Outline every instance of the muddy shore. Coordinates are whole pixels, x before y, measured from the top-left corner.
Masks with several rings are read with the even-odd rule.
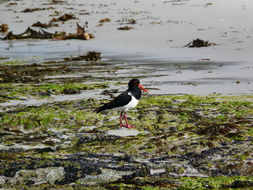
[[[196,1],[189,0],[183,1],[133,1],[127,2],[110,0],[112,1],[95,1],[91,2],[75,1],[59,1],[55,2],[39,1],[22,1],[16,2],[2,1],[0,14],[1,22],[8,25],[8,30],[16,34],[20,34],[37,22],[58,24],[60,26],[52,26],[45,29],[48,33],[75,33],[76,24],[83,26],[90,33],[94,34],[95,38],[91,40],[28,40],[19,40],[1,41],[0,45],[1,51],[1,57],[24,60],[35,63],[82,55],[89,51],[96,51],[101,52],[105,61],[116,63],[122,63],[136,69],[144,70],[155,75],[160,75],[164,77],[157,77],[147,76],[144,82],[153,87],[160,86],[160,90],[151,92],[159,94],[178,93],[200,94],[205,95],[213,93],[231,94],[252,93],[253,88],[252,83],[252,35],[251,12],[253,8],[252,2],[248,0],[238,1],[234,0]],[[189,43],[199,38],[215,45],[199,48],[191,48],[185,46]],[[60,22],[51,22],[62,19],[65,14],[70,15],[75,19],[66,19]],[[133,29],[121,31],[116,28],[126,26],[133,27]],[[35,30],[42,29],[37,27],[31,27]],[[3,38],[7,33],[0,33]]]

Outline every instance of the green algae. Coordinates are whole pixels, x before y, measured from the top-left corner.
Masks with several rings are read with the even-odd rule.
[[[46,159],[54,159],[65,158],[77,154],[81,157],[85,157],[90,154],[110,155],[121,154],[127,154],[134,158],[145,159],[150,159],[158,157],[168,157],[172,164],[162,166],[167,169],[165,175],[140,177],[138,183],[132,180],[127,183],[123,182],[117,182],[106,184],[100,184],[96,187],[123,189],[127,188],[154,189],[201,189],[210,188],[214,189],[227,188],[235,181],[252,181],[249,159],[252,157],[249,138],[252,137],[252,97],[248,96],[195,96],[185,95],[173,96],[159,96],[143,97],[136,110],[129,111],[130,122],[136,126],[134,128],[144,132],[136,136],[122,137],[108,136],[106,131],[119,128],[118,112],[95,113],[95,109],[100,106],[100,100],[94,98],[54,103],[39,106],[21,107],[13,111],[1,113],[0,121],[1,133],[6,135],[1,136],[2,144],[10,146],[25,142],[30,145],[43,144],[53,148],[33,148],[26,150],[18,149],[11,153],[5,151],[3,156],[17,162],[21,159],[30,158],[43,160],[35,164],[33,168],[41,168]],[[171,178],[170,173],[184,174],[188,170],[184,166],[188,158],[195,165],[210,171],[215,167],[226,173],[216,177],[187,177]],[[207,158],[202,161],[197,160],[210,154],[216,150],[221,151],[227,160],[221,165],[219,161]],[[132,163],[128,160],[120,160],[117,167],[123,167]],[[36,187],[49,187],[53,189],[58,189],[64,186],[44,184]],[[55,142],[50,138],[58,138],[59,135],[66,135],[66,141],[63,137],[59,142]],[[79,185],[74,186],[64,185],[70,189],[87,188]],[[28,161],[22,166],[23,170],[34,162]],[[72,166],[71,162],[61,163],[64,167]],[[87,127],[95,127],[90,130],[83,130]],[[4,173],[9,166],[0,171]],[[1,161],[7,162],[2,156]],[[173,158],[179,158],[173,163]],[[184,164],[180,165],[182,158]],[[245,177],[238,176],[243,173]],[[170,183],[165,180],[175,181]],[[134,166],[139,162],[133,162]],[[222,144],[227,144],[225,148]],[[90,185],[91,189],[95,187]]]
[[[67,103],[60,103],[57,105],[47,105],[35,107],[28,107],[24,109],[20,109],[20,111],[13,113],[4,114],[0,119],[1,126],[23,126],[28,129],[39,127],[43,128],[44,127],[48,128],[52,127],[65,128],[79,127],[83,125],[93,125],[99,117],[97,117],[96,113],[91,111],[85,112],[79,108],[74,110],[68,109],[71,105]],[[86,110],[91,103],[96,103],[91,99],[87,99],[89,100],[79,101],[79,105],[81,109],[85,106]],[[73,109],[72,105],[71,106]]]
[[[233,96],[230,101],[219,102],[219,106],[213,103],[208,105],[208,109],[202,106],[201,108],[197,107],[196,102],[203,104],[204,98],[202,97],[196,97],[197,100],[191,102],[192,96],[182,96],[178,97],[172,96],[166,96],[164,97],[148,97],[143,99],[138,107],[137,112],[128,112],[132,119],[131,123],[135,125],[138,130],[146,130],[152,133],[161,133],[169,130],[168,126],[172,126],[173,130],[188,132],[190,135],[200,129],[205,129],[205,126],[211,125],[222,124],[241,121],[241,124],[238,130],[243,130],[247,135],[251,135],[252,131],[251,127],[248,127],[248,121],[243,121],[242,116],[249,117],[250,118],[252,110],[252,102],[233,102]],[[93,110],[99,106],[98,100],[90,99],[88,100],[67,102],[63,103],[27,108],[16,113],[5,114],[0,120],[2,126],[25,126],[26,128],[43,127],[53,127],[51,126],[66,128],[79,127],[83,125],[90,126],[96,125],[103,130],[117,128],[118,122],[117,120],[109,120],[113,116],[117,116],[117,111],[109,115],[105,114],[96,114]],[[212,114],[222,113],[225,108],[228,110],[226,116],[221,118],[221,114],[212,118]],[[194,107],[203,113],[196,118]],[[58,92],[65,88],[67,85],[59,87]],[[104,120],[103,126],[99,126],[99,121]],[[179,101],[173,101],[175,98],[183,100],[183,102]],[[45,85],[43,89],[53,89]],[[210,102],[210,97],[206,102]],[[150,108],[146,108],[149,104]],[[202,99],[201,102],[197,99]],[[192,106],[191,110],[188,109]],[[90,111],[86,109],[92,109]],[[163,108],[161,112],[161,107]]]
[[[177,115],[175,121],[178,126],[178,130],[184,130],[184,128],[193,129],[199,127],[216,124],[222,124],[235,122],[239,122],[241,118],[251,118],[252,116],[253,106],[251,101],[244,101],[242,96],[240,99],[237,97],[208,96],[206,97],[197,96],[185,95],[181,96],[172,97],[174,96],[156,97],[149,97],[141,101],[139,106],[140,110],[143,109],[139,113],[145,115],[148,115],[144,113],[151,110],[164,110],[162,111],[168,114]],[[155,112],[159,114],[153,119],[154,123],[153,127],[156,128],[157,119],[160,115],[159,111]],[[139,114],[139,119],[143,119]],[[245,121],[241,121],[242,125]],[[147,105],[150,108],[146,109]],[[144,118],[144,123],[145,125],[145,116]],[[172,120],[171,120],[173,125],[173,118]],[[165,117],[169,118],[168,115]]]
[[[25,98],[37,98],[37,99],[50,97],[51,95],[68,94],[76,94],[81,93],[81,91],[87,90],[91,90],[107,88],[108,87],[108,83],[98,83],[90,84],[76,83],[56,84],[46,84],[34,85],[30,84],[25,85],[17,84],[1,83],[0,86],[2,98],[0,95],[0,101],[3,102],[7,101],[9,99],[20,99],[20,97]]]
[[[27,63],[21,60],[11,60],[13,61],[8,61],[0,62],[0,65],[23,65]],[[0,58],[0,60],[4,60],[9,58]]]

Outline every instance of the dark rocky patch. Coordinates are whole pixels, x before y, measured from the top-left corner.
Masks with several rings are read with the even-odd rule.
[[[99,169],[98,165],[91,161],[84,159],[69,159],[68,162],[67,166],[64,167],[65,174],[63,180],[57,182],[57,184],[62,184],[60,185],[67,184],[68,184],[76,181],[81,178],[85,177],[87,175],[97,175],[101,174],[101,170]]]
[[[81,145],[86,144],[84,143],[97,142],[114,142],[118,140],[119,139],[121,138],[117,136],[110,136],[102,134],[96,134],[98,135],[87,136],[81,137],[78,141],[76,145],[80,146]]]
[[[242,188],[253,188],[253,182],[251,181],[241,181],[237,180],[232,183],[228,185],[223,185],[223,188],[233,188],[237,189]]]
[[[134,179],[134,178],[139,177],[145,177],[150,175],[150,168],[144,164],[142,165],[141,165],[138,167],[137,168],[132,174],[128,175],[124,175],[121,180],[117,181],[119,182],[128,183]]]
[[[59,167],[60,165],[60,163],[54,160],[48,159],[27,158],[23,158],[17,161],[10,160],[5,162],[1,161],[0,162],[1,163],[0,174],[1,175],[8,177],[14,177],[16,173],[17,172],[22,169],[31,170],[39,168],[43,168],[55,166],[53,167]]]
[[[79,94],[82,92],[78,89],[70,89],[66,88],[63,90],[63,94]]]
[[[53,152],[56,150],[54,150],[50,147],[46,147],[48,148],[40,148],[34,149],[36,152],[41,153],[49,152]]]

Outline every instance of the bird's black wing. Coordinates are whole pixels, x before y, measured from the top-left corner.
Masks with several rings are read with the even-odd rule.
[[[131,100],[131,96],[129,91],[125,91],[122,93],[114,99],[108,103],[105,104],[96,110],[97,113],[103,111],[103,110],[112,109],[117,107],[121,107],[127,105]]]

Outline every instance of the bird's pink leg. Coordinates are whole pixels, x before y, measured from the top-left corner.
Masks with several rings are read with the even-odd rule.
[[[123,127],[129,128],[133,128],[135,126],[128,124],[128,122],[126,112],[124,112],[124,118],[126,122],[126,125]]]
[[[121,112],[120,115],[120,127],[124,127],[123,123],[122,122],[123,116],[123,112]]]

